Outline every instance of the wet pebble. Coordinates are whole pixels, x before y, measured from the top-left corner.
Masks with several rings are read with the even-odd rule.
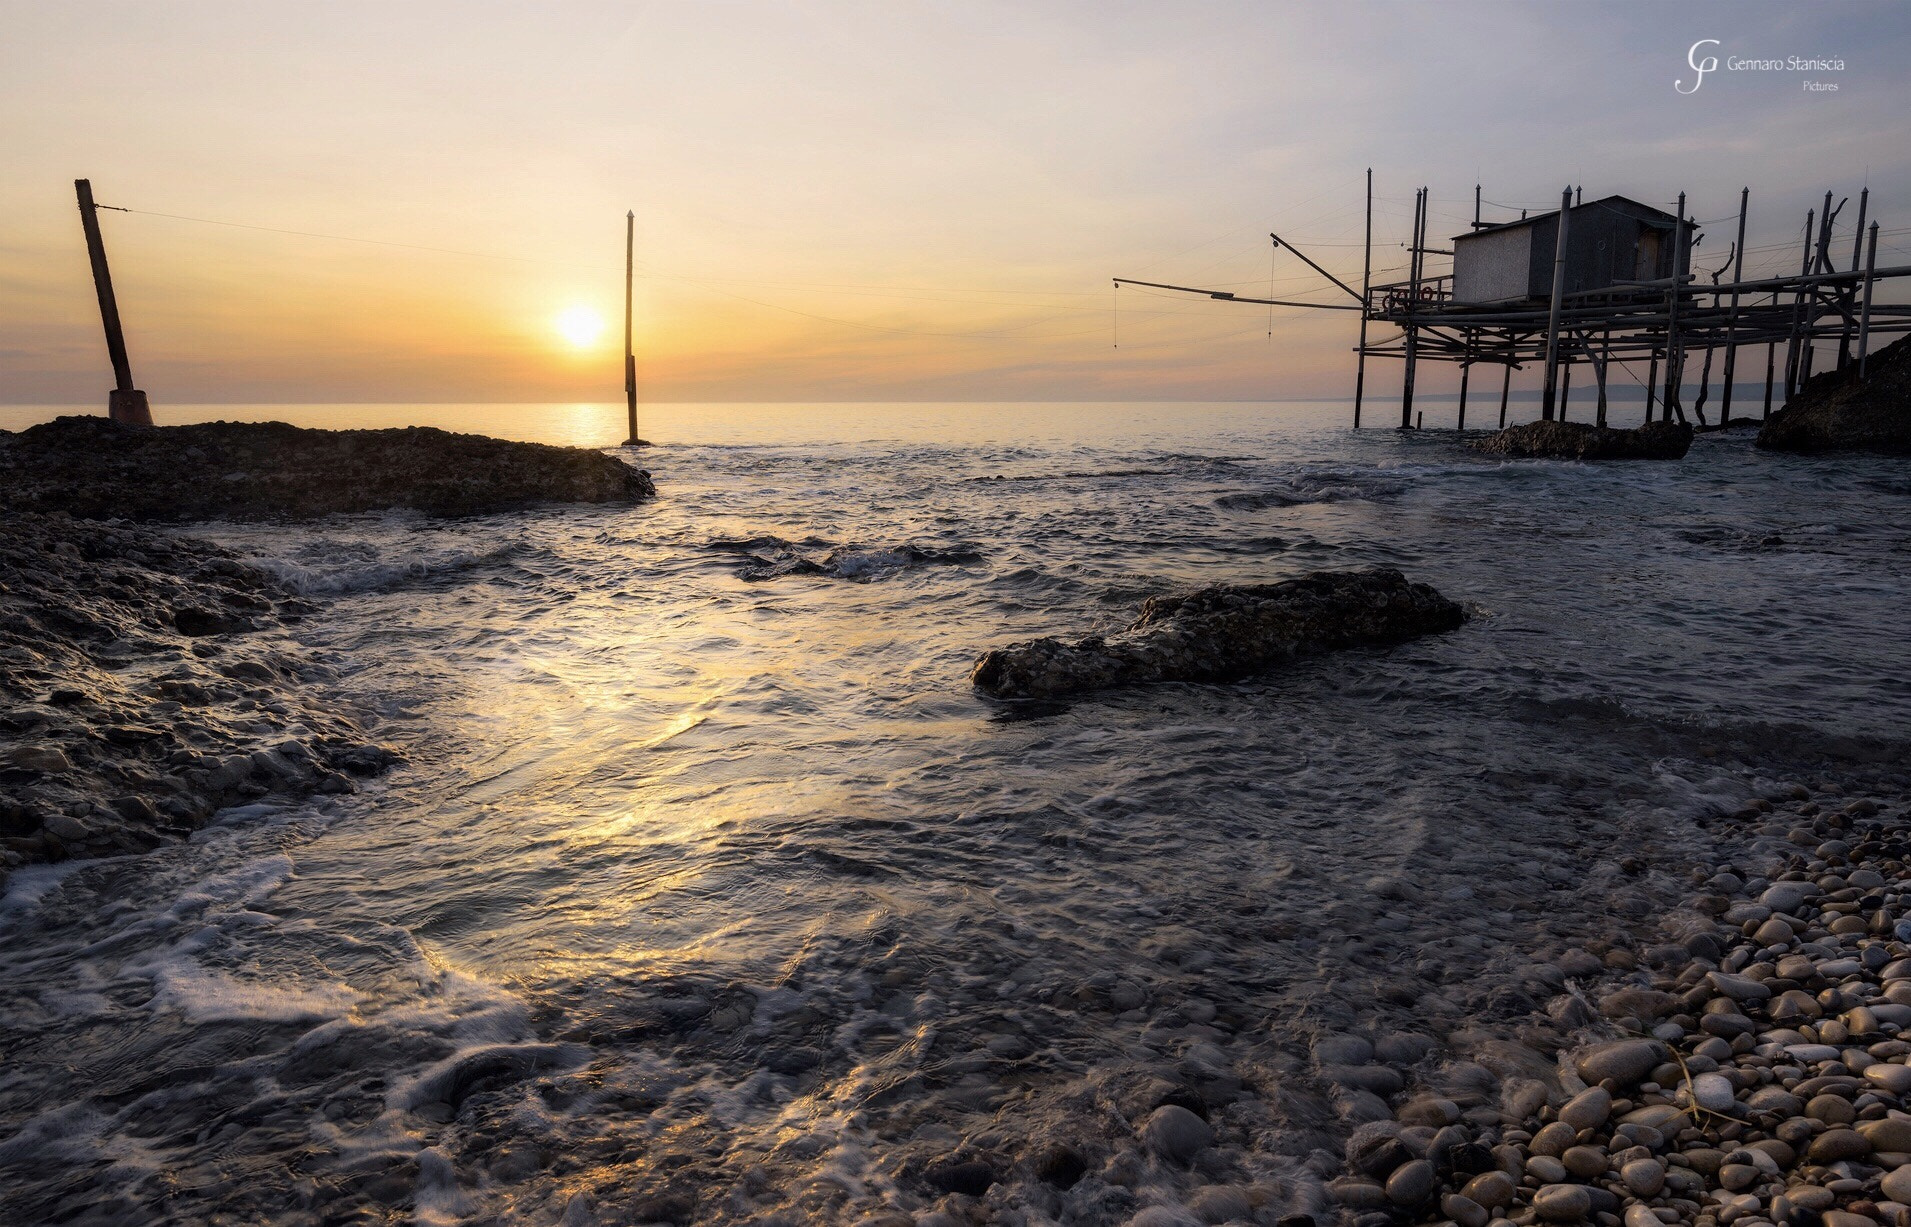
[[[1207,1122],[1186,1108],[1176,1105],[1168,1105],[1155,1109],[1143,1122],[1141,1133],[1148,1146],[1157,1153],[1176,1161],[1185,1162],[1213,1143],[1213,1131]]]

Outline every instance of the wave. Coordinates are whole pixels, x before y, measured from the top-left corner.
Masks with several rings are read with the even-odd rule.
[[[1039,473],[1004,475],[987,475],[968,478],[970,482],[985,483],[1035,482],[1041,481],[1176,475],[1176,470],[1160,468],[1121,468],[1117,469],[1072,471],[1057,473]]]
[[[1300,475],[1282,484],[1220,496],[1214,500],[1214,505],[1225,510],[1246,511],[1311,504],[1333,503],[1356,500],[1376,501],[1397,496],[1408,488],[1408,482],[1372,473],[1355,473],[1336,471]]]
[[[514,542],[483,550],[460,550],[433,557],[387,558],[361,543],[339,546],[330,556],[303,561],[286,558],[255,557],[250,560],[303,596],[331,596],[370,592],[387,592],[430,581],[458,576],[518,557],[522,546]]]
[[[933,548],[907,544],[880,547],[838,546],[819,557],[805,552],[829,544],[815,537],[806,538],[801,542],[791,542],[779,537],[766,535],[744,539],[712,541],[709,548],[738,555],[741,578],[754,583],[801,575],[811,575],[861,582],[876,580],[901,571],[927,566],[968,565],[980,562],[984,555],[973,547]]]

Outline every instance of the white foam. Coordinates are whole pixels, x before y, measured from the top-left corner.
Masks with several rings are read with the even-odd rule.
[[[174,1009],[193,1022],[241,1021],[283,1023],[338,1019],[349,1015],[362,996],[347,984],[303,982],[296,986],[265,980],[244,979],[205,969],[182,957],[157,970],[154,976],[155,991],[152,1007]]]

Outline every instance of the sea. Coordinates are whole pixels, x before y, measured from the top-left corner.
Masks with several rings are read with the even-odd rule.
[[[1903,797],[1911,751],[1911,465],[1897,458],[1765,454],[1743,429],[1700,436],[1682,462],[1581,463],[1488,457],[1453,430],[1352,429],[1345,402],[645,405],[654,501],[437,520],[390,512],[295,524],[196,524],[321,606],[289,635],[337,672],[336,701],[366,711],[402,764],[355,795],[233,808],[188,841],[143,856],[18,870],[0,901],[0,1216],[7,1223],[519,1224],[1196,1222],[1189,1207],[1237,1206],[1251,1223],[1317,1213],[1344,1134],[1379,1102],[1316,1059],[1323,1038],[1404,1039],[1427,1085],[1474,1087],[1551,1058],[1519,1037],[1561,988],[1542,964],[1657,941],[1697,883],[1736,865],[1717,819],[1778,790]],[[967,680],[980,653],[1020,639],[1118,632],[1153,593],[1371,565],[1397,568],[1466,605],[1463,629],[1394,647],[1311,658],[1236,684],[1160,684],[1032,705],[988,701]],[[326,427],[426,426],[613,449],[626,433],[622,405],[154,406],[161,421],[268,418]],[[1148,1150],[1136,1129],[1162,1103],[1197,1112],[1215,1141],[1190,1164]],[[12,430],[63,410],[0,410]]]

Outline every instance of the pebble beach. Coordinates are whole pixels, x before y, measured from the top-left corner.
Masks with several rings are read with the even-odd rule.
[[[1911,1224],[1911,1042],[1899,1037],[1911,1027],[1911,885],[1903,800],[1817,796],[1798,786],[1723,818],[1722,858],[1694,873],[1699,892],[1665,922],[1660,940],[1636,950],[1600,941],[1568,951],[1551,965],[1562,990],[1547,1011],[1608,1035],[1563,1054],[1548,1078],[1506,1078],[1497,1095],[1441,1093],[1439,1082],[1411,1095],[1387,1119],[1362,1124],[1347,1141],[1347,1173],[1328,1185],[1341,1215],[1364,1227],[1406,1221],[1461,1225],[1599,1222],[1607,1227],[1823,1224],[1827,1227]],[[1314,1056],[1325,1065],[1352,1062],[1355,1086],[1378,1047],[1355,1035],[1318,1042]]]

